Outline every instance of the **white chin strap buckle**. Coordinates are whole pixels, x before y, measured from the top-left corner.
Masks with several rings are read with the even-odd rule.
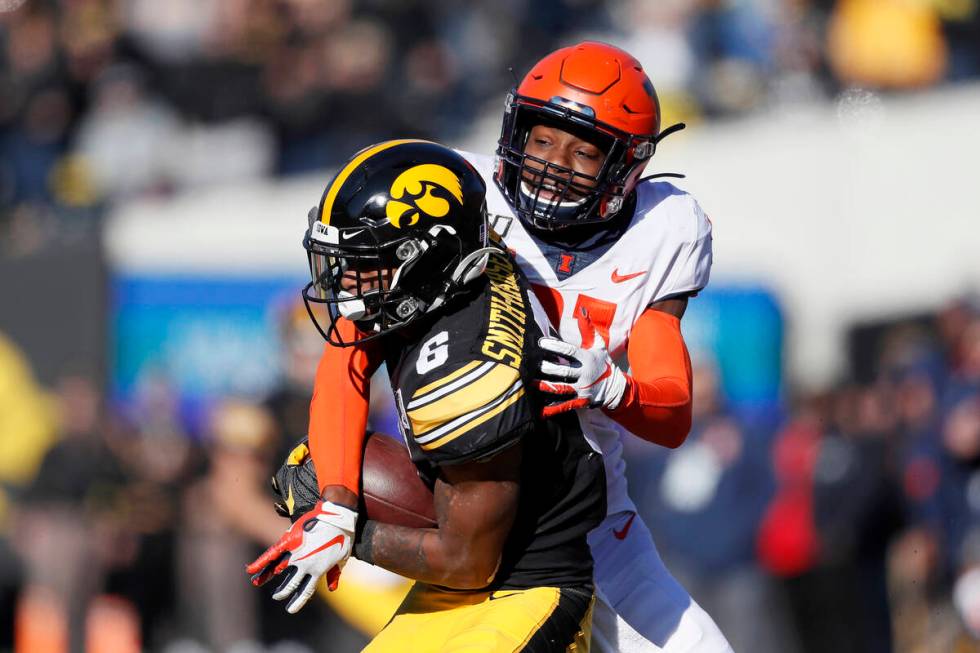
[[[606,216],[610,216],[614,215],[619,212],[622,208],[623,204],[623,198],[620,196],[614,196],[609,199],[606,204],[605,211]]]
[[[337,307],[340,314],[345,318],[352,321],[360,321],[370,317],[364,300],[347,291],[341,291],[337,293]]]
[[[418,300],[412,297],[410,297],[401,301],[396,307],[395,312],[398,317],[402,319],[407,319],[420,309],[420,304]]]

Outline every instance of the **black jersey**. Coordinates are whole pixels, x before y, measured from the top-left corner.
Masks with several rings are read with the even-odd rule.
[[[586,442],[574,413],[543,420],[538,417],[541,406],[526,353],[542,334],[534,316],[527,283],[510,257],[493,256],[484,278],[474,283],[475,287],[423,326],[387,339],[388,364],[402,431],[416,465],[425,477],[438,473],[437,467],[487,458],[522,439],[523,455],[519,508],[492,589],[523,589],[540,586],[590,585],[592,581],[592,559],[585,535],[605,517],[605,480],[601,456]]]

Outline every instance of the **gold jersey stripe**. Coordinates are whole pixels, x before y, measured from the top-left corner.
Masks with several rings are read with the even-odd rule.
[[[416,390],[412,397],[414,401],[422,398],[422,396],[445,385],[466,374],[481,364],[481,361],[475,360],[453,372]]]
[[[333,181],[326,195],[320,215],[320,221],[329,226],[333,204],[340,189],[352,173],[369,158],[383,151],[400,144],[416,142],[427,142],[417,139],[402,139],[384,142],[364,149],[339,172]]]
[[[509,390],[519,378],[519,371],[505,365],[496,364],[492,369],[475,380],[432,402],[407,413],[412,423],[413,433],[416,438],[446,423],[492,403]]]
[[[442,437],[428,444],[420,445],[423,450],[429,451],[440,447],[447,443],[452,441],[502,412],[524,396],[525,392],[523,386],[509,398],[494,409],[489,411]]]

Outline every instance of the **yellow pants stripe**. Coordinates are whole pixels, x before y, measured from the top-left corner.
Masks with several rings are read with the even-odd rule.
[[[516,650],[519,651],[525,647],[534,635],[552,616],[559,603],[560,597],[560,591],[554,591],[552,598],[552,602],[546,614],[542,616],[534,630],[528,632],[527,636]]]
[[[590,649],[592,628],[592,622],[595,603],[595,595],[590,601],[589,606],[579,623],[579,630],[576,634],[574,639],[566,649],[566,653],[589,653]]]

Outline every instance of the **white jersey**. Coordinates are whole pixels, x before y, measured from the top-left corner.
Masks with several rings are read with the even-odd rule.
[[[633,326],[647,307],[655,302],[700,290],[707,284],[712,260],[711,224],[698,204],[690,195],[669,183],[648,181],[638,184],[635,213],[624,234],[596,260],[577,270],[575,253],[560,254],[556,269],[542,251],[541,245],[527,231],[493,182],[493,162],[491,157],[461,152],[477,169],[487,182],[487,202],[491,225],[515,253],[517,261],[538,295],[563,341],[586,347],[591,346],[597,336],[602,336],[613,359],[622,359]],[[603,454],[606,466],[608,514],[636,509],[627,494],[622,447],[623,427],[599,410],[579,410],[578,414],[590,443]]]

